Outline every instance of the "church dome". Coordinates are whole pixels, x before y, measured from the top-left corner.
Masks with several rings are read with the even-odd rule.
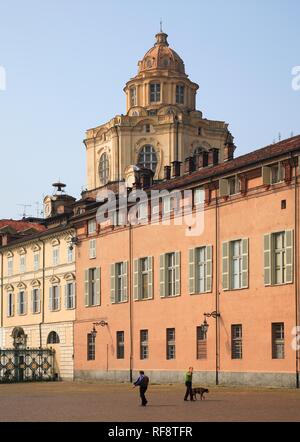
[[[156,70],[163,70],[172,71],[176,73],[181,75],[186,76],[184,62],[180,57],[174,50],[170,48],[167,39],[168,35],[163,32],[159,32],[161,33],[156,34],[156,42],[154,46],[147,52],[141,61],[139,61],[139,73],[150,72]]]

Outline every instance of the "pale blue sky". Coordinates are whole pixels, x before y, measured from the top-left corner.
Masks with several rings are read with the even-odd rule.
[[[18,204],[24,203],[33,205],[27,212],[36,215],[36,201],[41,201],[43,194],[52,193],[51,184],[59,178],[68,184],[67,191],[78,198],[85,183],[85,149],[82,143],[86,129],[104,123],[115,115],[125,113],[125,97],[122,89],[128,79],[136,74],[138,61],[154,43],[154,35],[159,29],[159,20],[163,19],[164,31],[168,33],[170,46],[175,49],[184,60],[189,77],[200,85],[197,106],[207,118],[223,120],[229,123],[237,145],[236,156],[272,143],[280,131],[283,138],[300,133],[300,93],[292,90],[292,68],[300,64],[300,0],[185,0],[126,0],[103,1],[98,0],[0,0],[0,65],[5,67],[7,78],[7,90],[0,92],[0,149],[1,157],[0,192],[1,200],[0,217],[17,217],[23,210]]]

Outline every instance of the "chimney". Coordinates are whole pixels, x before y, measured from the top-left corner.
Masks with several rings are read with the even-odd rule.
[[[177,161],[173,161],[172,164],[173,170],[172,177],[179,177],[181,172],[181,162],[176,160]]]
[[[167,181],[171,179],[171,166],[165,166],[164,169],[164,179]]]
[[[214,148],[213,148],[209,150],[208,155],[208,165],[210,166],[214,166],[218,164],[218,161],[219,153],[218,149]]]
[[[234,139],[230,132],[228,132],[227,138],[225,143],[224,152],[224,162],[226,162],[234,159],[234,152],[236,147],[234,144]]]
[[[195,156],[195,163],[196,169],[200,169],[204,167],[207,167],[208,163],[208,153],[207,151],[203,151],[201,152]]]
[[[193,157],[187,157],[185,160],[185,173],[187,174],[191,174],[195,169],[195,162]]]

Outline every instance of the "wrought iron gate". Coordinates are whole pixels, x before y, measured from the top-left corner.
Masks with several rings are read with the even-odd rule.
[[[50,349],[31,349],[0,349],[0,383],[26,382],[39,381],[51,381],[55,380],[54,371],[54,350]]]

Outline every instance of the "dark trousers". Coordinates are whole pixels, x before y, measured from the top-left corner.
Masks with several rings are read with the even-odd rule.
[[[187,400],[188,398],[188,396],[190,396],[190,400],[193,400],[192,387],[192,382],[188,381],[186,382],[185,383],[186,387],[187,387],[185,395],[184,400]]]
[[[140,386],[140,396],[142,403],[143,406],[147,404],[147,400],[145,396],[146,390],[147,392],[147,387],[144,387]]]

